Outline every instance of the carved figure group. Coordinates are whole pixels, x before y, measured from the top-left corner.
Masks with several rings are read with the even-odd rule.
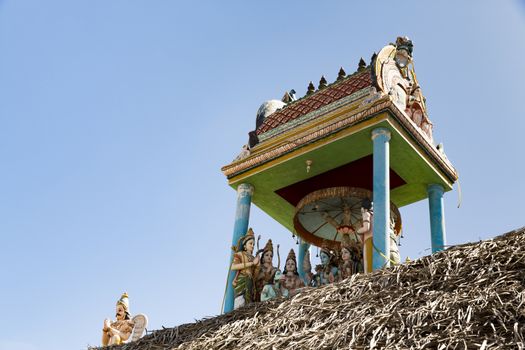
[[[274,250],[272,240],[268,240],[264,248],[259,250],[253,255],[255,243],[255,236],[253,230],[250,228],[245,236],[241,237],[234,253],[231,270],[236,272],[233,282],[234,292],[235,292],[234,309],[236,309],[251,302],[268,300],[277,297],[285,297],[295,295],[298,289],[305,286],[304,282],[299,275],[297,268],[297,262],[295,253],[292,249],[286,258],[284,272],[281,272],[279,268],[273,265]]]
[[[234,305],[234,310],[251,302],[264,301],[278,297],[288,297],[296,295],[304,286],[315,287],[336,282],[347,278],[357,273],[372,272],[373,236],[373,213],[371,200],[366,199],[362,201],[361,216],[361,227],[355,229],[350,222],[350,214],[343,211],[343,221],[339,224],[327,214],[324,219],[335,226],[342,239],[338,250],[331,249],[327,244],[321,248],[319,255],[321,263],[315,267],[313,274],[309,251],[305,253],[303,261],[297,261],[295,251],[291,249],[285,261],[284,272],[280,271],[280,257],[277,267],[273,265],[274,249],[272,239],[268,240],[264,248],[253,253],[256,244],[254,232],[251,228],[239,241],[234,254],[231,270],[236,272],[233,282],[235,296]],[[390,231],[391,246],[389,257],[393,264],[400,262],[397,238],[395,231],[395,221],[391,218]],[[302,264],[304,275],[300,276],[298,270],[298,263]],[[277,257],[279,253],[277,246]]]
[[[320,254],[321,264],[316,267],[316,274],[311,277],[306,278],[309,285],[316,286],[332,283],[349,277],[354,274],[364,272],[372,272],[373,238],[373,215],[372,204],[370,200],[366,198],[361,202],[361,227],[356,229],[350,224],[343,211],[343,221],[338,225],[336,221],[326,217],[328,223],[330,223],[336,228],[337,232],[342,238],[339,251],[332,250],[326,246],[322,247]],[[389,234],[390,240],[390,251],[388,255],[391,264],[400,264],[400,259],[398,237],[395,230],[395,221],[391,217]],[[310,261],[305,261],[304,264],[308,265]]]

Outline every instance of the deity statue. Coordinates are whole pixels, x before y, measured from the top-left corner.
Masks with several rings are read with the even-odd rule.
[[[366,197],[362,202],[361,212],[362,216],[362,227],[357,230],[357,233],[362,236],[361,240],[363,243],[363,262],[364,272],[372,272],[373,238],[373,214],[372,205],[371,201]]]
[[[302,265],[303,263],[304,278],[304,282],[306,286],[314,286],[314,275],[312,272],[312,268],[310,258],[310,251],[306,250],[303,260]]]
[[[392,100],[400,110],[404,111],[409,118],[426,134],[432,144],[433,140],[432,132],[433,126],[428,116],[426,102],[417,79],[414,68],[413,55],[413,42],[407,37],[398,37],[395,44],[391,44],[383,48],[376,57],[374,64],[376,68],[376,74],[378,86],[383,92],[388,94]]]
[[[396,52],[394,60],[402,76],[406,81],[404,85],[406,92],[406,107],[405,111],[410,118],[432,139],[432,130],[433,126],[427,115],[426,102],[419,85],[414,70],[412,57],[413,47],[413,42],[407,37],[398,37],[396,41]]]
[[[233,262],[230,269],[237,272],[232,283],[235,292],[234,309],[241,307],[256,300],[255,297],[255,285],[254,280],[256,269],[260,262],[258,256],[254,257],[253,254],[255,239],[253,230],[250,228],[246,234],[240,238],[233,257]]]
[[[134,324],[130,317],[129,308],[129,301],[127,293],[123,293],[121,297],[116,304],[116,320],[112,322],[108,319],[105,319],[103,328],[102,341],[103,346],[112,345],[118,345],[124,343],[131,335],[133,330]]]
[[[393,218],[391,216],[390,221],[389,229],[390,245],[390,253],[389,255],[391,264],[395,265],[400,264],[401,260],[399,250],[398,241],[399,239],[397,233],[396,235],[395,226],[395,222]]]
[[[324,285],[335,282],[335,281],[339,280],[339,270],[337,266],[337,258],[334,252],[327,247],[323,246],[320,252],[321,265],[320,276],[320,285]]]
[[[282,296],[288,297],[287,296],[289,295],[283,295],[282,293],[281,286],[282,280],[286,277],[278,270],[277,269],[274,275],[273,283],[269,284],[266,284],[263,288],[261,292],[261,296],[260,301],[264,301],[276,298]]]
[[[260,294],[263,289],[265,285],[273,284],[275,274],[278,269],[273,266],[273,257],[274,253],[272,240],[270,238],[262,251],[261,259],[261,263],[258,267],[256,271],[255,279],[256,295],[256,301],[260,300]]]
[[[362,248],[360,247],[360,243],[351,240],[348,234],[344,234],[342,239],[340,252],[341,260],[339,265],[339,269],[340,279],[345,279],[356,273],[363,272],[362,255]]]
[[[291,249],[285,262],[284,275],[284,279],[281,285],[281,289],[284,295],[286,293],[290,296],[297,294],[299,288],[305,287],[305,285],[298,272],[297,267],[296,255],[293,249]]]
[[[361,228],[357,230],[357,234],[362,235],[363,247],[363,252],[364,272],[372,272],[373,268],[372,266],[373,244],[373,214],[372,203],[367,199],[363,200],[361,209],[362,215],[362,221],[363,223]],[[390,217],[389,228],[390,247],[389,258],[391,264],[400,264],[400,256],[398,244],[398,237],[395,230],[395,221],[393,217]]]

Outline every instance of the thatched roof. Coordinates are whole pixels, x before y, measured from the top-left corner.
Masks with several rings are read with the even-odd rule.
[[[184,349],[378,349],[455,349],[525,349],[525,227],[490,240],[456,246],[445,251],[402,265],[368,274],[360,274],[339,283],[307,290],[288,300],[276,300],[249,306],[224,315],[173,328],[156,331],[136,342],[122,346],[121,350]]]

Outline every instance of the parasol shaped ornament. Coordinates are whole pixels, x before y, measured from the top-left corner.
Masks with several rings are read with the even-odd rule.
[[[356,241],[360,240],[359,235],[355,232],[363,226],[362,211],[363,204],[372,200],[372,192],[366,189],[351,187],[333,187],[315,191],[305,196],[297,205],[294,217],[294,227],[298,235],[307,242],[319,246],[327,246],[337,251],[344,234],[348,234],[350,239]],[[398,236],[401,232],[401,216],[397,207],[391,201],[390,206],[391,220],[393,220],[394,230]]]

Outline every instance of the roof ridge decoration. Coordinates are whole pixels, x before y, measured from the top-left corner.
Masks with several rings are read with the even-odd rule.
[[[389,95],[394,104],[402,111],[425,133],[433,144],[432,130],[433,125],[428,117],[426,104],[426,100],[422,93],[415,73],[412,55],[413,49],[413,42],[407,37],[398,37],[395,44],[389,44],[382,49],[373,60],[372,65],[375,82],[379,90]]]
[[[357,75],[367,69],[372,67],[373,60],[371,60],[371,64],[367,65],[363,58],[361,58],[357,70],[352,73],[348,75],[342,66],[338,72],[338,76],[334,82],[330,83],[325,82],[326,86],[323,87],[329,88],[337,84],[341,83],[345,80],[353,77]],[[313,94],[318,92],[322,89],[315,89],[315,86],[311,80],[307,87],[307,91],[304,96],[300,97],[289,102],[286,102],[286,106],[282,107],[279,111],[283,110],[287,108],[293,104],[304,100],[308,98]],[[322,79],[324,78],[324,74],[321,78]],[[294,92],[296,91],[292,89]]]
[[[305,114],[336,101],[357,91],[373,85],[372,80],[371,68],[370,66],[363,69],[334,82],[330,84],[326,84],[326,80],[322,77],[319,85],[319,89],[315,90],[315,87],[311,81],[305,96],[288,104],[266,117],[265,121],[255,130],[259,137],[265,133],[280,125],[284,124]],[[343,91],[334,91],[337,87],[341,87]],[[312,101],[310,106],[306,101]],[[294,111],[289,110],[294,108]]]
[[[343,68],[339,70],[337,79],[329,85],[324,76],[321,77],[317,91],[311,80],[308,86],[306,94],[298,100],[286,93],[282,100],[285,104],[270,114],[266,114],[265,118],[257,123],[256,128],[252,133],[258,137],[277,127],[319,108],[334,102],[367,86],[359,86],[354,90],[342,95],[330,91],[340,84],[348,84],[349,80],[356,79],[366,71],[370,74],[369,86],[375,86],[379,91],[389,95],[392,100],[429,138],[433,144],[432,131],[433,125],[428,117],[426,102],[416,77],[412,56],[413,48],[413,42],[407,37],[398,37],[395,44],[390,44],[381,49],[379,53],[372,56],[371,65],[367,67],[365,61],[361,58],[356,71],[352,74],[347,76]],[[322,101],[304,102],[313,99],[319,99],[319,95],[323,96]],[[249,148],[256,146],[258,141]],[[290,112],[290,108],[297,109]]]

